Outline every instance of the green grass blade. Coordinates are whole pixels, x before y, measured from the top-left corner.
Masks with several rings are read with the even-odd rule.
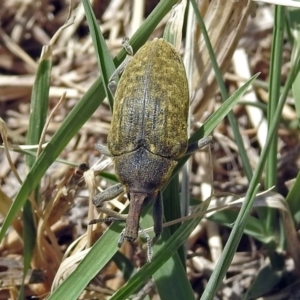
[[[158,269],[153,275],[153,279],[155,283],[160,299],[194,299],[193,291],[187,277],[185,263],[185,257],[182,244],[177,250],[177,253],[174,255],[163,264],[163,267]],[[180,199],[179,192],[179,184],[178,173],[169,183],[163,193],[164,207],[164,214],[167,222],[181,217]],[[164,233],[157,243],[159,243],[154,248],[155,255],[157,255],[158,251],[162,248],[169,238],[176,234],[177,229],[181,226],[181,222],[164,229]],[[150,218],[150,224],[153,223],[152,218]]]
[[[268,127],[269,127],[274,118],[274,114],[277,107],[280,95],[281,70],[282,64],[282,54],[284,34],[285,14],[284,16],[285,8],[282,6],[275,6],[275,17],[274,24],[270,66],[270,83],[268,103],[268,113],[267,111]],[[265,187],[270,188],[277,184],[277,169],[278,135],[276,130],[272,139],[266,164],[266,174]],[[265,209],[259,209],[258,214],[261,219],[265,221],[267,234],[273,235],[275,231],[279,232],[279,237],[283,238],[284,233],[280,229],[280,224],[278,221],[278,216],[279,212],[270,208]],[[274,268],[277,269],[278,261],[273,259],[272,262]],[[274,247],[269,247],[270,257],[274,256],[271,252],[275,251]],[[277,121],[277,129],[281,119],[280,115]]]
[[[284,14],[285,8],[282,6],[275,6],[275,15],[272,46],[271,52],[270,71],[270,85],[269,89],[268,110],[268,127],[273,120],[275,111],[277,107],[280,95],[281,70],[282,64],[282,53],[284,33]],[[278,137],[276,133],[271,142],[270,150],[266,166],[266,188],[270,188],[276,184],[277,180],[277,153]],[[274,220],[269,220],[269,227],[273,227]],[[277,121],[279,125],[280,117]]]
[[[178,174],[175,175],[170,181],[168,185],[163,192],[164,212],[164,214],[166,222],[181,218],[181,209],[180,200],[181,202],[180,193],[180,187]],[[183,248],[178,249],[179,253],[178,253],[181,259],[181,263],[182,263],[184,267],[185,265],[186,258],[184,253]],[[169,227],[168,228],[171,234],[172,234],[179,228],[181,224],[177,223]]]
[[[23,245],[24,243],[23,252],[23,259],[24,263],[23,270],[23,275],[22,284],[19,292],[18,299],[21,300],[25,298],[24,293],[25,285],[24,287],[24,282],[28,271],[30,267],[30,265],[34,251],[34,249],[36,242],[36,228],[34,223],[32,209],[31,205],[29,201],[27,201],[23,207]]]
[[[31,97],[30,110],[29,124],[27,136],[27,145],[35,145],[39,143],[41,136],[46,121],[48,108],[48,102],[50,85],[50,81],[52,65],[51,48],[48,46],[44,46],[41,57],[41,61],[39,63],[36,75],[35,83],[34,83]],[[30,169],[35,161],[35,157],[27,154],[26,159],[27,165]]]
[[[173,255],[166,263],[153,274],[153,277],[160,299],[177,299],[194,300],[194,293],[188,278],[185,267],[182,265],[178,255]]]
[[[215,56],[206,28],[205,24],[201,16],[199,11],[195,0],[191,0],[197,20],[201,29],[209,54],[214,71],[215,71],[216,77],[223,101],[228,100],[228,95],[222,75]],[[252,171],[250,163],[245,149],[241,135],[239,131],[237,122],[232,112],[228,112],[228,119],[230,123],[232,129],[234,133],[235,140],[238,148],[244,170],[249,182],[252,177]]]
[[[300,73],[298,73],[297,77],[296,75],[295,83],[293,85],[293,89],[292,87],[293,92],[293,96],[295,100],[295,106],[298,119],[298,123],[300,119]],[[297,55],[299,55],[298,53]],[[300,35],[299,36],[300,38]]]
[[[83,0],[83,4],[90,32],[92,38],[93,44],[97,58],[99,68],[101,72],[101,76],[104,86],[106,97],[108,98],[111,110],[113,110],[113,98],[108,88],[108,84],[110,76],[111,76],[115,69],[115,66],[109,52],[109,50],[104,39],[97,22],[90,3],[88,0]]]
[[[131,261],[124,255],[121,252],[117,251],[113,257],[113,260],[116,264],[118,268],[121,272],[123,275],[125,281],[129,280],[135,270],[133,266]]]
[[[181,249],[183,248],[183,244],[180,244],[175,250],[176,252],[170,258],[167,256],[164,261],[165,261],[156,271],[153,275],[153,279],[155,283],[160,299],[189,299],[193,300],[194,298],[193,290],[187,276],[185,264],[183,261],[181,256],[183,253]],[[157,245],[153,246],[155,255],[159,255],[159,253],[165,253],[160,251],[164,251],[163,249],[166,243],[171,239],[175,237],[180,234],[179,231],[172,232],[169,227],[164,229],[163,234]],[[170,184],[166,190],[170,190],[173,188]],[[183,238],[183,243],[186,241],[185,237],[181,237]],[[196,227],[199,223],[194,222],[194,224]],[[178,227],[180,228],[180,223],[177,223]],[[145,275],[147,274],[145,271]]]
[[[51,47],[47,46],[44,46],[42,52],[36,75],[35,81],[33,87],[31,97],[29,125],[27,135],[27,145],[37,145],[40,141],[41,135],[45,125],[47,117],[50,83],[50,79],[52,66]],[[36,229],[34,225],[34,218],[32,209],[29,201],[27,200],[23,207],[23,222],[24,226],[23,233],[23,244],[24,242],[23,255],[24,262],[23,281],[18,298],[23,300],[24,296],[24,286],[23,286],[26,275],[29,269],[35,245]],[[36,157],[31,155],[26,155],[26,163],[29,168],[34,164]],[[38,201],[39,197],[39,191],[37,188],[34,195],[36,195],[35,200]]]
[[[244,300],[258,299],[261,296],[268,292],[278,284],[281,279],[282,272],[278,271],[275,270],[271,265],[272,264],[270,264],[263,266],[263,267],[255,278],[253,282],[247,291],[243,299]]]
[[[300,9],[293,8],[289,8],[287,11],[287,15],[289,23],[288,29],[290,29],[290,33],[292,41],[293,47],[291,62],[291,65],[294,66],[299,60],[300,50],[299,52],[300,46],[299,48],[300,42]],[[286,198],[288,204],[291,212],[293,214],[293,218],[296,224],[299,224],[300,220],[300,204],[298,194],[299,196],[300,182],[300,173],[298,173],[297,177],[294,183],[292,188]],[[300,111],[300,71],[296,75],[295,80],[292,86],[293,97],[295,102],[295,107],[298,119],[298,127],[299,129]]]

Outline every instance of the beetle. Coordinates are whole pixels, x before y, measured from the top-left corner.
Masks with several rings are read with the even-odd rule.
[[[125,190],[130,201],[128,217],[114,212],[114,219],[127,221],[119,240],[119,247],[124,240],[133,241],[138,237],[140,215],[144,206],[149,203],[153,203],[153,212],[155,239],[159,237],[162,232],[163,213],[162,192],[180,158],[196,149],[205,145],[211,141],[210,137],[206,138],[195,144],[188,146],[187,122],[189,105],[189,89],[185,69],[179,53],[171,44],[162,39],[156,38],[141,47],[133,57],[119,68],[111,77],[115,78],[124,69],[123,73],[116,88],[113,80],[109,82],[109,87],[115,94],[114,109],[110,129],[107,140],[108,149],[100,144],[95,147],[104,154],[111,156],[114,164],[115,172],[120,184],[113,186],[96,196],[93,200],[95,206],[103,210],[103,202],[112,199]],[[131,55],[132,49],[125,39],[123,45]],[[90,222],[94,223],[98,220]]]

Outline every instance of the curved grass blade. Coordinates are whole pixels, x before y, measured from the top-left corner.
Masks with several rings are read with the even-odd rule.
[[[42,52],[36,75],[35,83],[34,83],[31,97],[30,110],[29,124],[26,145],[35,145],[39,143],[43,129],[45,125],[47,116],[48,106],[48,102],[50,85],[50,81],[52,65],[52,52],[50,46],[44,46]],[[36,158],[30,155],[26,155],[26,162],[29,169],[35,163]]]
[[[31,97],[29,126],[27,136],[27,145],[31,145],[38,144],[40,140],[42,132],[46,122],[48,108],[48,104],[50,84],[50,80],[52,65],[52,54],[51,47],[44,45],[37,71]],[[19,295],[19,299],[24,299],[24,281],[27,273],[30,267],[30,264],[34,250],[35,245],[36,233],[32,208],[28,199],[23,206],[23,225],[24,223],[23,236],[24,249],[23,251],[24,263],[23,280]],[[26,163],[29,168],[34,164],[36,157],[27,154],[26,159]],[[39,195],[38,189],[35,190],[35,201],[38,201]]]
[[[83,4],[91,35],[95,51],[97,58],[99,68],[101,72],[101,77],[104,85],[105,93],[110,105],[111,111],[113,110],[113,98],[108,88],[108,84],[110,76],[115,71],[115,66],[109,52],[108,48],[104,39],[102,33],[101,33],[90,3],[88,0],[83,0]]]
[[[270,70],[269,74],[270,80],[267,117],[268,117],[268,125],[270,128],[270,125],[273,120],[275,111],[277,107],[280,95],[281,70],[282,64],[282,54],[284,34],[285,14],[284,15],[285,8],[282,6],[275,6],[275,16],[273,34],[272,46],[271,53]],[[266,188],[270,188],[276,185],[277,175],[277,163],[278,155],[277,153],[278,137],[277,133],[273,138],[271,142],[270,152],[268,156],[266,167]],[[261,218],[268,219],[267,230],[273,232],[275,223],[276,216],[272,210],[268,210],[267,215],[263,214]],[[279,118],[278,121],[279,122],[281,118]]]

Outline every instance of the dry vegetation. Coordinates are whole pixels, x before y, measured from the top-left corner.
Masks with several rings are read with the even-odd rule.
[[[41,298],[48,293],[65,252],[73,241],[80,238],[80,243],[69,251],[74,254],[91,242],[85,235],[87,230],[89,199],[86,186],[77,184],[82,173],[70,167],[85,163],[92,165],[98,160],[99,154],[93,147],[97,141],[105,144],[111,118],[109,107],[105,101],[72,140],[60,156],[66,163],[56,161],[47,172],[40,185],[41,193],[36,210],[37,243],[30,270],[25,281],[26,295]],[[3,0],[0,4],[0,94],[1,116],[7,127],[7,134],[10,145],[25,145],[30,113],[30,96],[42,48],[66,21],[69,14],[69,2],[64,0],[42,1]],[[260,5],[256,11],[256,18],[249,17],[255,7],[239,11],[240,21],[227,26],[239,27],[232,38],[223,32],[218,36],[219,24],[210,24],[216,27],[212,40],[217,52],[221,68],[224,72],[228,90],[231,94],[254,73],[261,72],[259,82],[244,100],[263,103],[268,101],[268,94],[264,83],[267,83],[273,24],[272,6]],[[71,12],[76,15],[75,23],[64,29],[53,46],[53,66],[49,99],[49,113],[55,108],[44,139],[48,142],[70,111],[100,74],[82,7],[78,1],[73,1]],[[146,8],[139,8],[136,1],[118,0],[109,1],[95,0],[92,5],[113,58],[121,48],[122,36],[131,36],[153,9],[158,1],[146,1]],[[213,269],[231,230],[205,220],[195,231],[188,242],[188,276],[195,290],[195,295],[200,294]],[[214,132],[213,161],[214,192],[241,194],[246,192],[248,184],[239,159],[239,153],[228,122],[224,120]],[[264,250],[259,243],[248,236],[244,236],[225,281],[219,293],[220,299],[239,299],[239,295],[248,288],[258,270],[265,262]],[[0,299],[15,298],[21,283],[23,272],[23,244],[18,235],[23,232],[21,218],[14,222],[14,230],[10,230],[0,246],[1,260],[1,284]],[[191,131],[197,128],[222,103],[211,70],[206,65],[208,60],[202,44],[202,54],[196,53],[196,58],[203,63],[201,74],[206,74],[201,78],[194,78]],[[234,109],[253,168],[256,166],[261,148],[265,141],[266,131],[266,120],[260,109],[249,106],[238,105]],[[287,195],[286,181],[295,177],[298,172],[296,161],[299,152],[297,132],[281,125],[279,144],[279,193]],[[116,266],[111,262],[90,285],[83,299],[103,299],[124,284],[124,278]],[[191,179],[193,198],[204,199],[211,193],[206,189],[211,183],[211,171],[206,154],[196,153],[192,158]],[[1,198],[2,203],[1,214],[5,215],[20,186],[5,154],[1,151],[0,158]],[[144,252],[139,246],[125,243],[121,250],[138,268],[146,261]],[[10,151],[11,158],[21,179],[25,178],[27,171],[23,152]],[[283,112],[283,117],[290,125],[296,118],[294,108],[287,103]],[[290,62],[291,46],[287,42],[284,51],[284,61]],[[151,36],[161,36],[167,17]],[[289,66],[288,62],[282,69],[282,81],[284,84]],[[58,109],[54,107],[65,91],[66,99]],[[285,263],[293,272],[293,262],[287,258]],[[114,206],[121,210],[125,203],[115,201]],[[110,183],[103,180],[99,184],[105,189]],[[97,231],[98,236],[105,228],[103,223]],[[98,238],[94,233],[92,241]],[[238,51],[234,51],[239,41]],[[156,292],[152,286],[152,296]],[[208,11],[208,6],[201,9]]]

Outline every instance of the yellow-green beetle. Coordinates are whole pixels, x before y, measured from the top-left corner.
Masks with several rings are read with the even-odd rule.
[[[101,207],[104,201],[111,199],[120,193],[124,187],[130,201],[129,213],[126,219],[126,226],[120,238],[119,245],[126,239],[131,241],[136,239],[138,235],[140,214],[144,205],[153,201],[154,232],[158,238],[162,231],[163,208],[161,191],[167,183],[178,160],[193,148],[197,148],[198,144],[192,148],[188,147],[187,124],[189,101],[189,92],[185,69],[180,56],[174,47],[163,39],[155,39],[143,46],[128,63],[116,88],[113,117],[108,137],[108,152],[105,147],[98,145],[99,150],[111,156],[113,160],[116,174],[121,184],[113,186],[94,198],[93,202],[97,207]],[[117,215],[117,219],[125,219],[122,215]],[[125,47],[131,51],[130,46],[125,42]]]

